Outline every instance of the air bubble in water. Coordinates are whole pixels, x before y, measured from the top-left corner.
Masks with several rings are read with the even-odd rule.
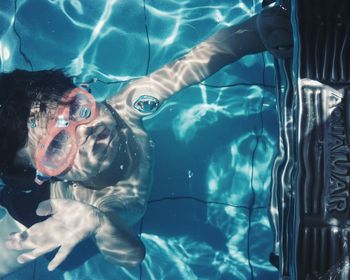
[[[154,148],[155,146],[155,142],[152,140],[149,141],[150,147]]]

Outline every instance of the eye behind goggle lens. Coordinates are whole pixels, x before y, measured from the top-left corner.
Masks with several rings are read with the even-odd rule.
[[[74,121],[78,121],[82,120],[87,119],[91,116],[91,105],[92,107],[90,100],[85,96],[81,94],[77,94],[74,98],[71,103],[70,108],[70,119]]]
[[[42,164],[51,169],[55,169],[57,168],[65,162],[72,148],[72,139],[70,135],[64,131],[61,131],[51,142],[47,148],[45,155],[42,160]]]
[[[87,107],[83,107],[82,109],[81,107],[80,113],[80,117],[83,119],[88,119],[91,115],[91,109]]]

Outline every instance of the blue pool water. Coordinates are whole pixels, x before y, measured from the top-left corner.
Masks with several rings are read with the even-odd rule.
[[[140,267],[129,269],[114,266],[106,262],[100,254],[91,253],[92,257],[74,266],[76,260],[88,254],[89,248],[84,247],[68,260],[64,266],[51,273],[46,270],[49,256],[41,258],[5,279],[9,280],[20,279],[175,279],[277,279],[277,270],[269,264],[268,258],[273,246],[273,236],[269,225],[268,210],[271,182],[272,167],[277,151],[278,125],[275,107],[274,73],[272,59],[268,53],[248,56],[223,69],[201,84],[182,91],[170,99],[156,116],[146,119],[144,123],[153,140],[155,153],[154,184],[147,211],[142,221],[134,229],[140,233],[147,250],[146,258]],[[18,68],[30,70],[66,68],[70,74],[77,77],[77,82],[90,82],[94,95],[100,99],[117,92],[128,81],[154,71],[166,63],[178,57],[222,27],[240,22],[262,9],[260,1],[214,0],[37,0],[2,0],[0,4],[0,71],[10,71]]]

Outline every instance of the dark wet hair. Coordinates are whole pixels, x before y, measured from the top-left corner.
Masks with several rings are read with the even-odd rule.
[[[62,70],[52,70],[34,71],[16,70],[10,73],[1,73],[0,76],[0,164],[0,177],[3,178],[15,173],[18,177],[18,167],[14,163],[14,159],[16,154],[27,142],[28,133],[27,124],[32,103],[40,97],[40,110],[45,110],[45,103],[50,100],[56,100],[62,96],[65,92],[75,87],[72,79],[65,74]]]

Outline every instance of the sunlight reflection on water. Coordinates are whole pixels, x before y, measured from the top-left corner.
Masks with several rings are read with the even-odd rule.
[[[142,236],[147,248],[147,255],[142,267],[143,279],[250,279],[249,255],[256,279],[272,279],[274,270],[268,262],[268,256],[272,247],[272,236],[267,216],[271,170],[277,143],[276,118],[274,110],[275,100],[273,89],[264,87],[263,84],[273,85],[273,64],[268,55],[249,56],[222,70],[200,85],[186,89],[170,100],[156,116],[145,121],[145,125],[159,144],[168,140],[158,131],[168,135],[181,151],[196,143],[197,150],[206,141],[217,141],[224,137],[220,146],[200,149],[198,162],[204,166],[200,172],[185,165],[185,170],[191,170],[191,176],[185,173],[183,177],[172,177],[170,185],[175,184],[177,195],[181,195],[182,187],[188,189],[188,179],[191,178],[191,189],[201,194],[205,201],[220,203],[201,204],[199,218],[194,216],[189,225],[184,221],[193,214],[180,209],[186,205],[191,209],[190,202],[179,202],[182,206],[174,215],[155,221],[162,229],[147,228],[147,221],[155,220],[154,213],[163,211],[152,204],[146,214]],[[100,99],[119,90],[125,81],[136,78],[156,69],[186,52],[197,43],[222,27],[238,23],[260,10],[260,1],[150,0],[144,2],[137,0],[62,0],[32,1],[18,0],[16,15],[12,0],[6,0],[1,2],[0,17],[2,25],[0,36],[0,53],[1,71],[10,71],[17,68],[31,69],[29,59],[34,69],[65,68],[80,81],[89,81],[93,78],[97,81],[90,86]],[[82,279],[88,275],[94,275],[95,279],[139,279],[139,269],[129,270],[109,265],[98,254],[75,270],[57,274],[57,279]],[[172,196],[175,190],[156,180],[153,197]],[[172,159],[167,158],[168,167],[155,165],[155,177],[162,177],[161,168],[168,168],[171,175],[182,162],[169,163]],[[165,158],[169,152],[168,148],[158,144],[154,147]],[[220,127],[212,133],[211,127],[218,125],[223,121],[232,125],[229,129]],[[214,242],[206,230],[210,230],[219,236]],[[198,139],[204,133],[208,138]],[[222,238],[222,244],[214,244]],[[167,232],[166,227],[176,230]],[[238,83],[244,83],[238,86],[229,86]],[[169,203],[167,209],[175,205]],[[194,227],[202,229],[199,233]],[[247,240],[249,226],[250,234]]]

